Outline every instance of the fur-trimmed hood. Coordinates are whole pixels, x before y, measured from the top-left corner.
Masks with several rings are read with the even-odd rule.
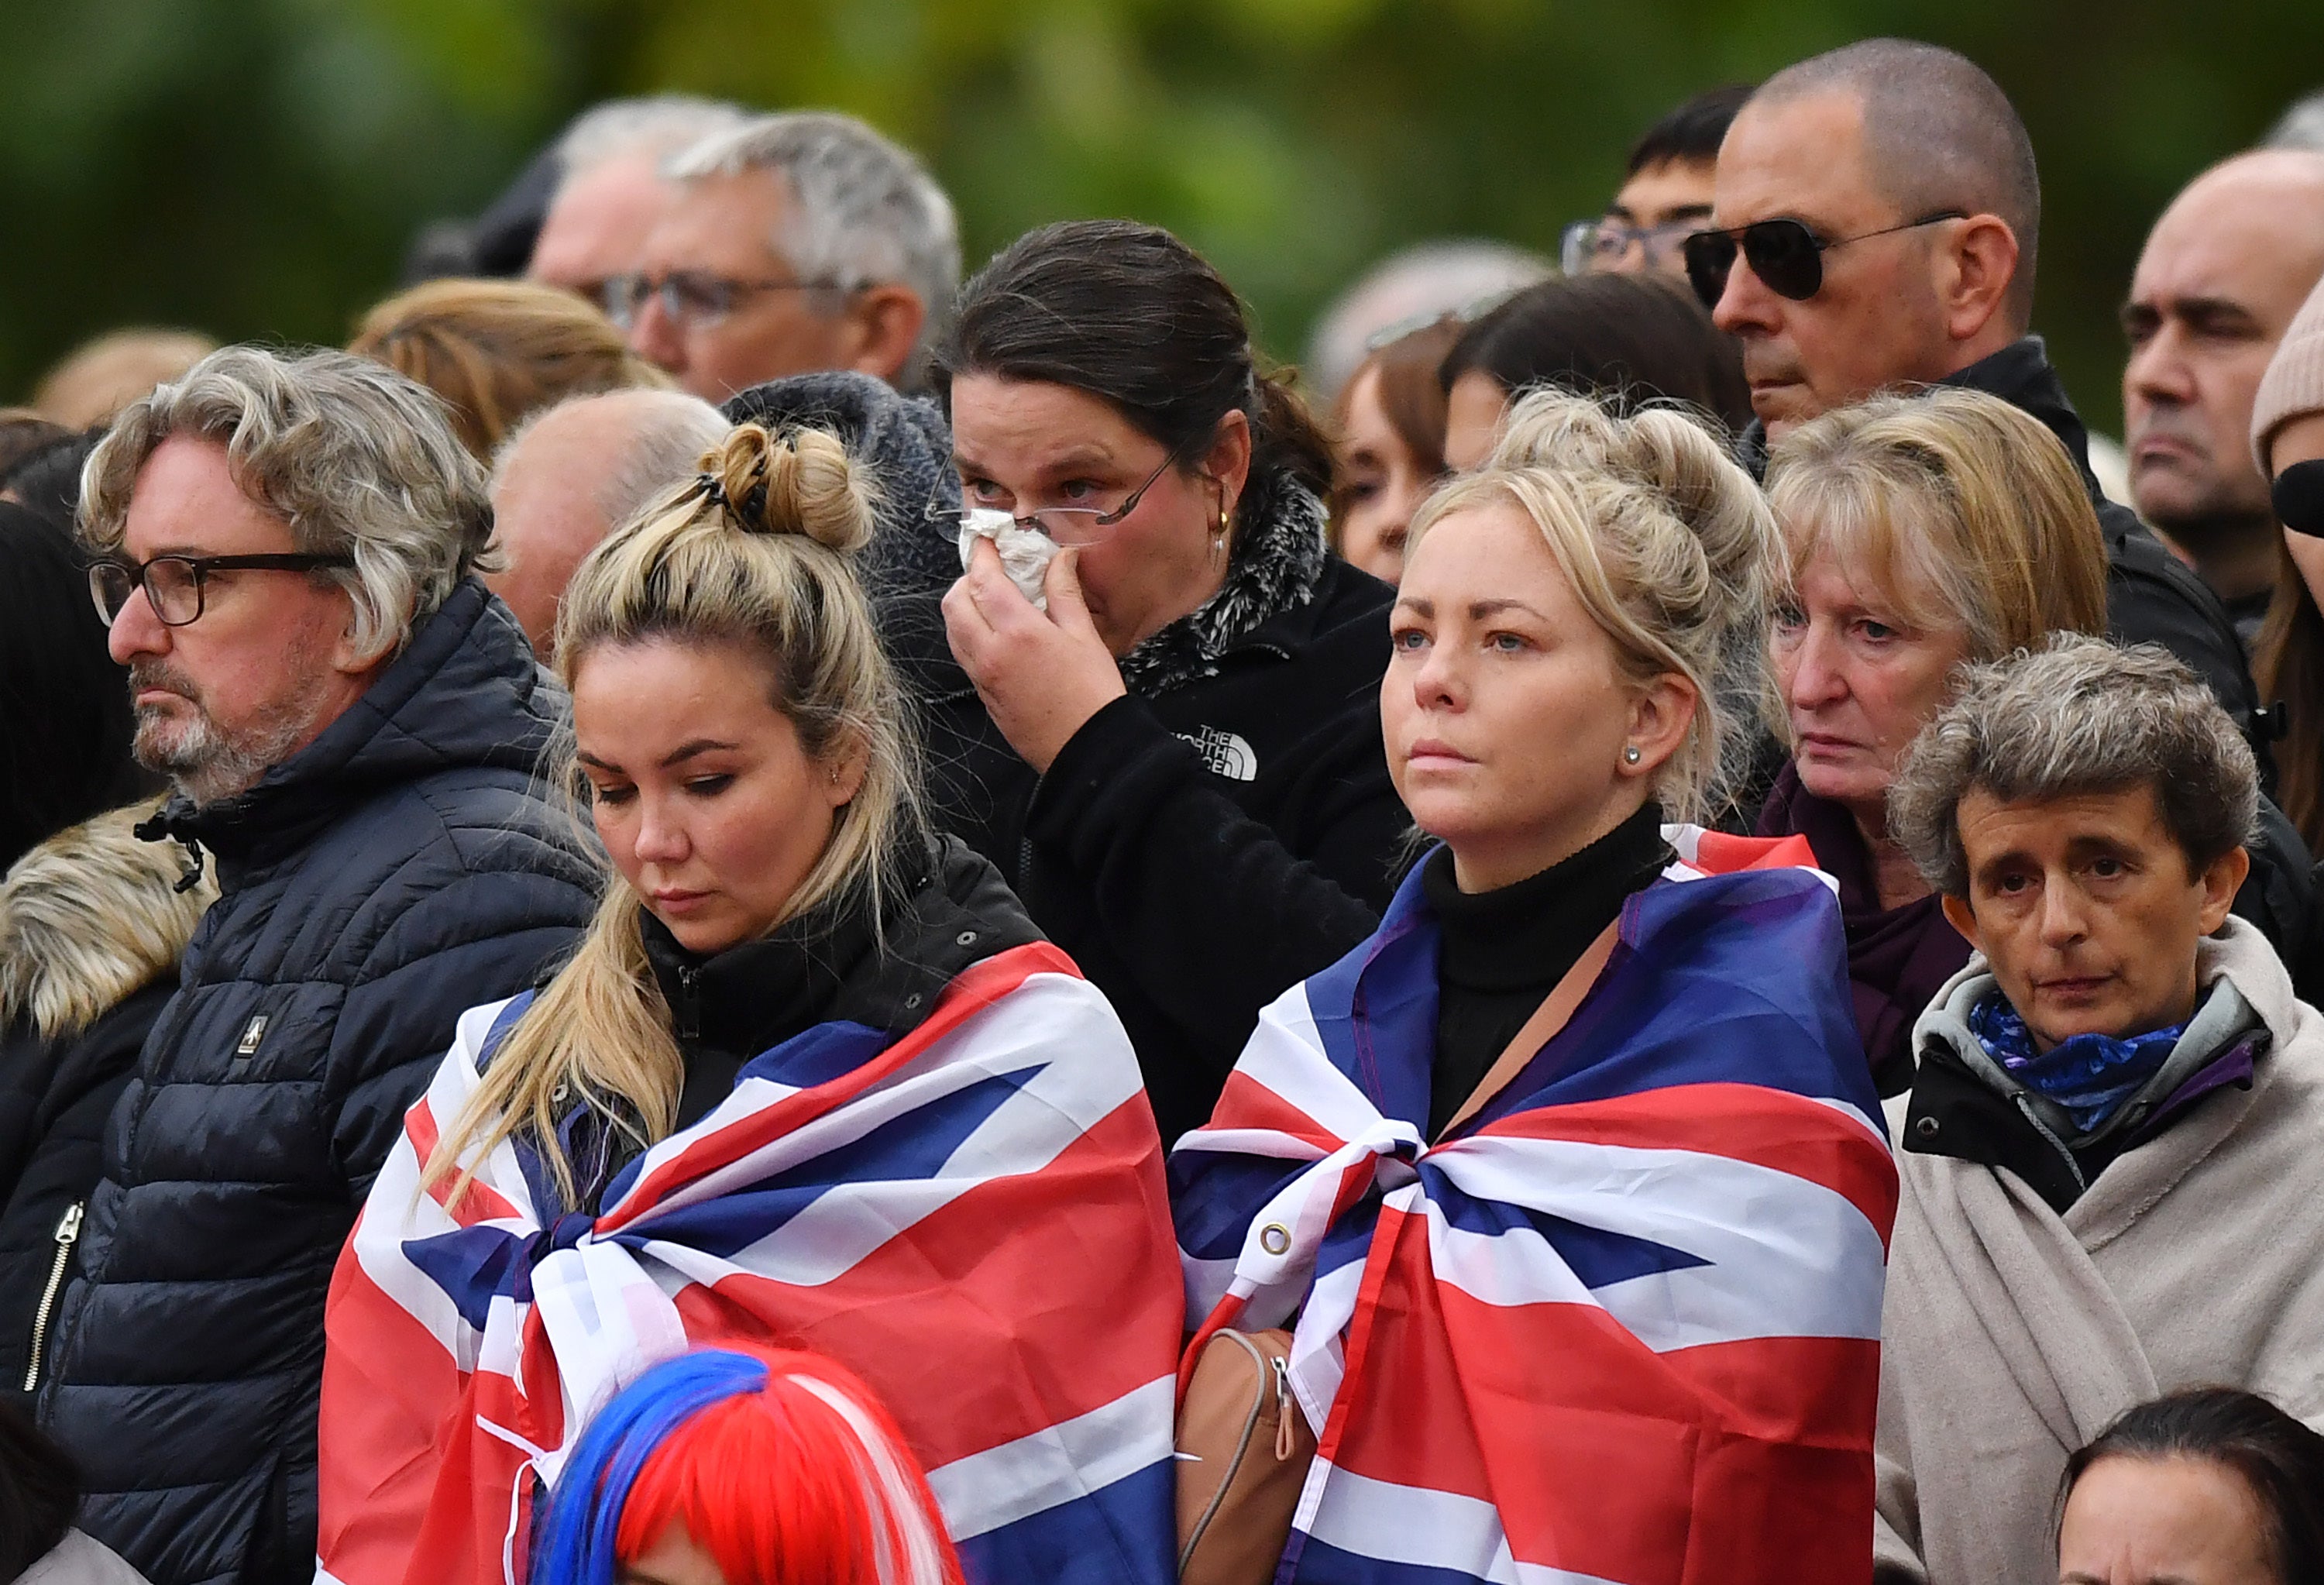
[[[27,1017],[44,1039],[77,1035],[142,987],[174,971],[197,923],[217,892],[211,880],[180,892],[180,865],[172,847],[135,838],[132,828],[154,811],[144,804],[106,813],[53,836],[21,857],[0,881],[0,1025]]]

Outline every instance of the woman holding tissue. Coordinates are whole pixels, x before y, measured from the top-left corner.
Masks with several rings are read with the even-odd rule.
[[[952,423],[960,502],[931,527],[970,546],[965,574],[944,602],[949,640],[978,697],[935,704],[935,759],[958,767],[940,797],[945,824],[996,861],[1043,928],[1107,994],[1130,1032],[1166,1141],[1204,1120],[1263,1005],[1365,939],[1376,924],[1407,821],[1388,776],[1374,696],[1388,657],[1388,588],[1327,553],[1323,535],[1330,450],[1294,395],[1256,366],[1242,306],[1211,265],[1167,232],[1130,222],[1085,221],[1046,226],[1014,243],[965,286],[936,376]]]

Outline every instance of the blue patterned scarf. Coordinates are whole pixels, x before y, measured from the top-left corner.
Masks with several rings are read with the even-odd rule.
[[[2037,1051],[2027,1026],[2004,997],[1997,993],[1976,1005],[1968,1022],[1984,1050],[2027,1088],[2065,1108],[2080,1134],[2086,1136],[2099,1129],[2161,1070],[2186,1028],[2184,1023],[2122,1039],[2094,1033],[2075,1036],[2043,1053]]]

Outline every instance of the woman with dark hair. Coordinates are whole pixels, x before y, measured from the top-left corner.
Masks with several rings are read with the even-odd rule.
[[[78,500],[82,467],[106,433],[102,429],[81,431],[61,431],[29,447],[0,467],[0,501],[21,505],[69,536],[73,531]]]
[[[2154,1579],[2195,1581],[2202,1585],[2314,1585],[2324,1580],[2324,1436],[2258,1395],[2221,1387],[2183,1390],[2130,1409],[2070,1459],[2061,1486],[2059,1579],[2078,1585],[2139,1585]]]
[[[1489,453],[1501,417],[1515,394],[1545,385],[1612,401],[1621,411],[1657,400],[1681,401],[1716,417],[1730,429],[1738,429],[1752,417],[1738,348],[1685,288],[1658,277],[1605,273],[1554,278],[1521,290],[1472,323],[1443,358],[1439,375],[1449,403],[1444,457],[1454,469],[1472,468]]]
[[[1351,563],[1392,585],[1400,581],[1410,521],[1443,474],[1448,404],[1438,368],[1463,330],[1459,318],[1448,316],[1376,346],[1351,377],[1333,410],[1332,429],[1337,447],[1329,535],[1332,547]]]
[[[45,837],[104,810],[132,800],[155,785],[139,771],[129,755],[134,726],[125,675],[107,652],[107,632],[89,602],[87,573],[72,543],[60,528],[26,508],[0,502],[0,871]]]
[[[937,364],[960,487],[930,531],[964,534],[967,571],[944,601],[950,646],[981,698],[935,702],[937,760],[954,761],[938,791],[939,819],[999,863],[1040,925],[1107,994],[1132,1036],[1166,1141],[1205,1119],[1263,1004],[1365,939],[1378,920],[1406,822],[1388,779],[1373,694],[1388,660],[1388,588],[1326,552],[1323,499],[1332,470],[1328,446],[1291,392],[1256,366],[1242,304],[1210,264],[1166,231],[1125,221],[1053,225],[1020,238],[968,283]]]

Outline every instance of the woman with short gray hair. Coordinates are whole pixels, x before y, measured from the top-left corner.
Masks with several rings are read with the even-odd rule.
[[[1888,797],[1891,830],[1932,886],[1945,895],[1966,899],[1970,887],[1958,824],[1960,806],[1974,791],[2005,803],[2042,801],[2140,786],[2153,787],[2163,823],[2198,871],[2254,838],[2259,799],[2256,763],[2249,745],[2207,687],[2159,645],[2123,647],[2080,635],[2060,634],[2040,652],[1963,669],[1956,701],[1932,722],[1910,749]]]
[[[1915,1026],[1916,1079],[1899,1136],[1902,1189],[1883,1318],[1876,1577],[1943,1581],[2054,1578],[2052,1497],[2070,1455],[2128,1408],[2191,1381],[2263,1393],[2309,1422],[2324,1415],[2324,1286],[2314,1276],[2324,1259],[2324,1018],[2297,997],[2282,963],[2255,926],[2230,916],[2260,800],[2253,751],[2204,682],[2161,649],[2061,634],[2039,650],[1971,668],[1901,767],[1888,800],[1895,830],[1977,954],[1939,992]]]

